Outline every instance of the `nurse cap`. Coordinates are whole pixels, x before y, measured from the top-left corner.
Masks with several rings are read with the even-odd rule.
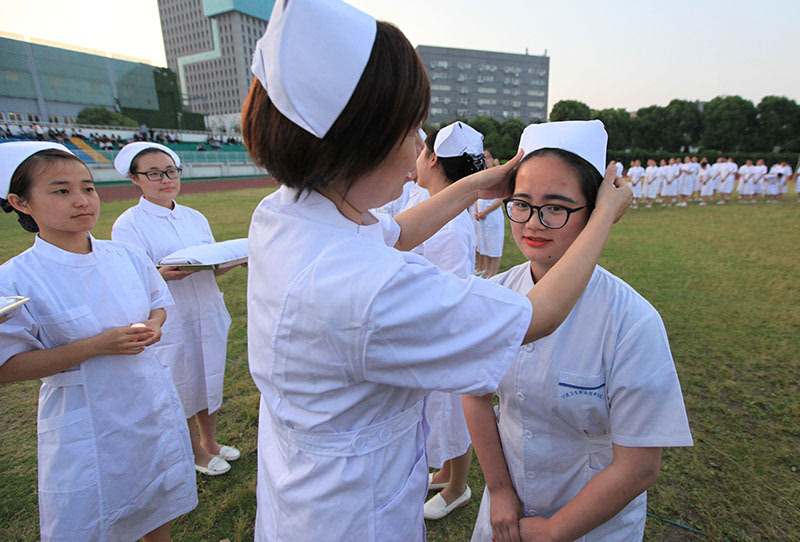
[[[0,144],[0,198],[7,199],[12,177],[19,166],[28,158],[32,155],[41,151],[53,149],[73,154],[72,152],[63,145],[53,142],[14,141]]]
[[[122,175],[127,176],[130,170],[131,164],[135,157],[143,151],[150,148],[157,149],[169,155],[173,160],[176,167],[179,167],[181,162],[177,154],[171,149],[161,144],[150,142],[134,142],[126,145],[120,150],[114,160],[114,167]]]
[[[434,145],[434,152],[436,156],[444,158],[460,156],[465,153],[471,155],[483,154],[483,135],[472,127],[460,121],[458,121],[443,128],[438,133]]]
[[[542,148],[556,148],[572,152],[589,162],[602,176],[605,172],[608,135],[602,122],[597,120],[589,121],[570,121],[552,122],[540,124],[531,124],[524,129],[520,141],[519,148],[524,149],[525,155]]]
[[[374,18],[339,0],[276,0],[266,32],[256,45],[251,71],[261,83],[275,107],[292,122],[319,138],[323,138],[339,116],[352,96],[370,57],[377,30],[377,24]]]

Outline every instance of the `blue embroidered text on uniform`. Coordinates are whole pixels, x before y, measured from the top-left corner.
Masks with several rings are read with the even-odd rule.
[[[594,390],[599,390],[605,387],[605,383],[592,387],[579,386],[562,382],[557,385],[572,389],[574,391],[569,391],[559,396],[563,399],[575,396],[589,396],[603,399],[603,392]]]

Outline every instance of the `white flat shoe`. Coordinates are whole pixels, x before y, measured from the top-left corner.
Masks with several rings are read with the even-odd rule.
[[[424,504],[424,518],[427,520],[433,520],[440,519],[445,517],[454,510],[467,505],[471,497],[471,491],[468,485],[464,493],[447,506],[445,499],[438,493]]]
[[[428,478],[428,491],[444,489],[447,485],[447,482],[441,483],[434,483],[434,477],[435,473],[430,472]]]
[[[199,465],[195,464],[195,470],[199,473],[211,476],[218,476],[227,473],[231,467],[227,461],[219,456],[213,456],[209,462],[207,467],[203,467]]]
[[[229,462],[237,460],[241,457],[240,451],[236,448],[229,446],[225,445],[221,445],[219,453],[216,455]]]

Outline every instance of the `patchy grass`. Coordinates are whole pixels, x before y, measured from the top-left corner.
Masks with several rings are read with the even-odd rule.
[[[800,205],[792,192],[779,205],[745,205],[631,210],[614,230],[601,264],[640,291],[659,310],[667,327],[695,441],[695,447],[665,450],[661,477],[649,493],[648,511],[658,516],[708,534],[702,535],[654,518],[648,518],[646,540],[800,540],[800,403],[797,398],[800,388],[800,252],[796,238],[800,227]],[[196,510],[173,523],[174,540],[252,540],[255,515],[256,455],[258,394],[246,367],[246,269],[236,269],[218,279],[234,322],[229,340],[229,361],[219,427],[220,441],[238,446],[244,454],[227,475],[217,478],[198,477],[200,504]],[[34,540],[38,538],[36,483],[36,405],[39,382],[24,382],[3,386],[0,423],[0,540]],[[184,196],[180,201],[206,214],[219,240],[246,236],[250,214],[266,191],[255,189]],[[471,504],[441,521],[428,523],[428,539],[434,541],[469,540],[484,484],[476,460],[469,477],[474,496]],[[0,217],[0,262],[31,246],[32,236],[23,232],[9,215]],[[108,239],[112,222],[134,200],[105,203],[94,236]],[[503,270],[523,261],[507,230]]]

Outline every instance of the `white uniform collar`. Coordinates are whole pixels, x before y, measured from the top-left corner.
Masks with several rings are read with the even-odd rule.
[[[180,218],[181,214],[178,210],[179,206],[173,199],[174,209],[169,209],[151,202],[141,195],[139,205],[146,213],[161,217],[166,217],[172,215],[176,218]]]
[[[89,239],[92,246],[92,251],[87,254],[80,254],[67,251],[60,248],[44,240],[37,233],[32,250],[37,255],[42,256],[59,264],[74,267],[89,267],[97,264],[98,260],[94,248],[95,244],[95,240],[91,234],[87,233]]]

